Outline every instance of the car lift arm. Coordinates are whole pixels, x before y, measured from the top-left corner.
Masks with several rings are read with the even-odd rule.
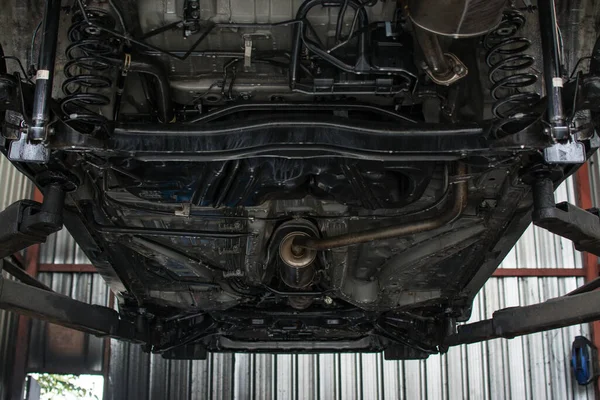
[[[0,271],[3,270],[25,284],[45,290],[52,291],[52,289],[35,278],[27,273],[24,268],[20,261],[15,258],[14,254],[3,259],[4,260],[0,259]]]
[[[0,260],[5,258],[4,269],[24,283],[17,282],[0,277],[0,308],[99,336],[107,336],[128,341],[143,343],[148,342],[148,330],[142,318],[139,323],[121,319],[118,312],[110,308],[84,303],[54,292],[48,287],[26,273],[12,255],[31,245],[44,242],[50,234],[62,229],[64,200],[65,198],[64,183],[57,181],[45,187],[43,204],[27,200],[17,201],[0,213]]]
[[[600,319],[600,291],[590,291],[590,292],[566,296],[549,300],[543,303],[528,306],[507,308],[494,312],[493,317],[482,321],[464,325],[458,327],[458,332],[447,337],[444,344],[450,346],[473,343],[498,338],[509,338],[593,321]]]
[[[534,208],[532,216],[534,224],[547,230],[557,235],[567,238],[573,242],[577,250],[591,253],[600,257],[600,220],[597,209],[585,210],[566,202],[555,204],[554,199],[554,186],[552,180],[546,176],[539,176],[533,184]]]
[[[147,328],[131,322],[120,319],[118,312],[107,307],[87,304],[57,293],[6,279],[0,279],[0,308],[88,333],[100,336],[107,336],[132,342],[147,343]]]
[[[444,342],[445,347],[478,342],[498,338],[509,338],[592,321],[600,320],[600,291],[592,291],[600,285],[600,280],[595,280],[577,289],[566,296],[529,306],[508,308],[496,311],[491,319],[459,326],[457,333],[448,336]],[[596,210],[587,211],[568,203],[554,204],[554,185],[549,171],[540,170],[532,183],[534,206],[532,217],[534,224],[572,241],[578,250],[600,255],[600,220]]]
[[[0,259],[9,256],[34,244],[45,242],[47,236],[61,229],[63,223],[62,212],[64,204],[65,193],[59,185],[48,185],[45,190],[43,204],[28,200],[23,200],[15,202],[0,213]]]

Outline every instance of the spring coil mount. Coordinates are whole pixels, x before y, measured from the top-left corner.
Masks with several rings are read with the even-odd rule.
[[[504,120],[510,120],[523,123],[517,124],[521,126],[529,123],[539,115],[532,112],[532,106],[540,101],[540,95],[532,90],[532,86],[538,82],[538,76],[531,71],[535,61],[534,57],[525,53],[531,46],[531,40],[516,35],[525,23],[526,19],[523,14],[515,10],[505,11],[502,21],[498,27],[486,35],[484,39],[484,46],[486,50],[486,56],[485,61],[489,68],[488,77],[492,85],[490,91],[492,96],[495,101],[492,107],[492,112],[495,117]]]
[[[111,69],[115,66],[110,61],[110,57],[119,54],[120,43],[101,30],[88,24],[81,13],[77,12],[73,15],[72,24],[68,31],[68,38],[70,43],[65,52],[68,60],[64,68],[65,80],[62,86],[62,90],[65,95],[61,102],[61,109],[67,116],[66,122],[85,133],[93,133],[106,126],[107,119],[101,112],[101,107],[111,105],[111,99],[110,95],[113,84],[111,77]],[[115,19],[106,11],[101,9],[88,9],[86,12],[88,20],[97,26],[113,29],[116,23]]]

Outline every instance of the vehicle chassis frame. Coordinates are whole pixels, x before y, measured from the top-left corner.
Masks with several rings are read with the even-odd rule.
[[[280,120],[258,121],[241,126],[225,126],[213,125],[209,128],[190,124],[147,125],[121,124],[114,127],[114,134],[104,143],[75,131],[65,124],[57,122],[48,148],[69,151],[89,151],[98,153],[123,154],[143,160],[151,160],[158,157],[165,162],[165,151],[170,153],[170,160],[222,161],[235,158],[274,155],[301,158],[312,156],[338,156],[386,161],[431,160],[456,160],[481,151],[502,152],[528,151],[551,146],[549,138],[534,132],[523,132],[507,138],[494,138],[494,126],[469,125],[447,128],[424,124],[382,124],[378,126],[342,123],[334,120],[295,120],[287,118]],[[0,308],[30,316],[89,333],[149,345],[151,350],[160,344],[156,325],[150,325],[142,315],[130,320],[111,308],[87,304],[53,292],[33,278],[18,274],[27,284],[0,278]],[[508,338],[600,319],[600,291],[595,291],[599,283],[593,280],[572,294],[535,305],[498,310],[491,319],[460,326],[456,333],[450,332],[439,348],[442,352],[450,346],[477,342],[501,337]],[[43,66],[50,71],[50,79],[37,79],[33,100],[35,113],[31,131],[32,139],[46,138],[52,101],[49,97],[56,47],[57,18],[51,18],[60,12],[60,2],[47,0],[43,30],[48,40],[42,44]],[[16,223],[12,225],[13,232],[4,232],[3,258],[31,244],[44,241],[47,235],[62,226],[62,219],[51,220],[50,225],[28,231],[21,231],[23,215],[14,216],[21,206],[0,213],[0,223],[5,218]],[[545,61],[544,72],[547,83],[558,77],[559,61],[553,57],[558,47],[555,28],[556,18],[553,0],[539,0],[540,22],[550,34],[541,35]],[[534,222],[566,236],[573,232],[560,226],[573,221],[559,213],[547,197],[553,193],[547,176],[538,176],[536,182],[545,181],[546,186],[534,184],[534,197],[545,199],[535,203]],[[552,124],[552,139],[564,139],[568,133],[562,108],[562,87],[548,87],[549,116]],[[577,241],[595,251],[600,235],[598,216],[577,209],[576,218],[591,221],[592,227],[586,232],[576,232]],[[242,128],[249,138],[268,137],[268,141],[244,143],[247,147],[235,148],[228,139]],[[323,132],[335,132],[344,142],[321,142]],[[63,193],[61,202],[39,205],[42,211],[55,211],[62,207]],[[48,187],[61,191],[69,183],[55,181]],[[175,346],[193,343],[198,337],[186,338]],[[20,204],[37,210],[38,204]],[[260,130],[264,135],[251,135]],[[294,73],[297,60],[293,59]],[[382,151],[389,148],[402,150]],[[296,35],[302,30],[297,26]],[[596,46],[595,55],[600,52]]]

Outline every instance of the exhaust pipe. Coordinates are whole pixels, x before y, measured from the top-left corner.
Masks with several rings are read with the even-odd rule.
[[[293,240],[291,251],[299,254],[304,250],[310,250],[319,251],[326,250],[375,241],[406,236],[432,230],[443,226],[450,223],[459,217],[467,203],[468,187],[468,182],[465,180],[461,180],[454,185],[453,194],[453,199],[444,212],[440,215],[431,218],[416,222],[399,224],[394,226],[379,228],[327,238],[314,238],[306,236],[296,236]],[[457,173],[459,177],[466,177],[466,166],[460,162],[457,167]]]
[[[309,287],[313,281],[315,273],[314,261],[317,253],[316,250],[305,248],[294,248],[293,243],[295,239],[300,237],[309,238],[308,233],[296,231],[290,233],[284,237],[279,246],[279,254],[283,264],[280,270],[281,280],[288,286],[297,289],[303,289]]]

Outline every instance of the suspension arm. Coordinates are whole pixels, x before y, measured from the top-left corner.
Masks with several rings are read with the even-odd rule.
[[[600,290],[591,292],[552,299],[542,303],[529,306],[507,308],[495,312],[492,318],[478,322],[464,325],[458,327],[458,332],[447,337],[444,343],[447,347],[484,341],[497,338],[509,338],[593,321],[600,320]]]

